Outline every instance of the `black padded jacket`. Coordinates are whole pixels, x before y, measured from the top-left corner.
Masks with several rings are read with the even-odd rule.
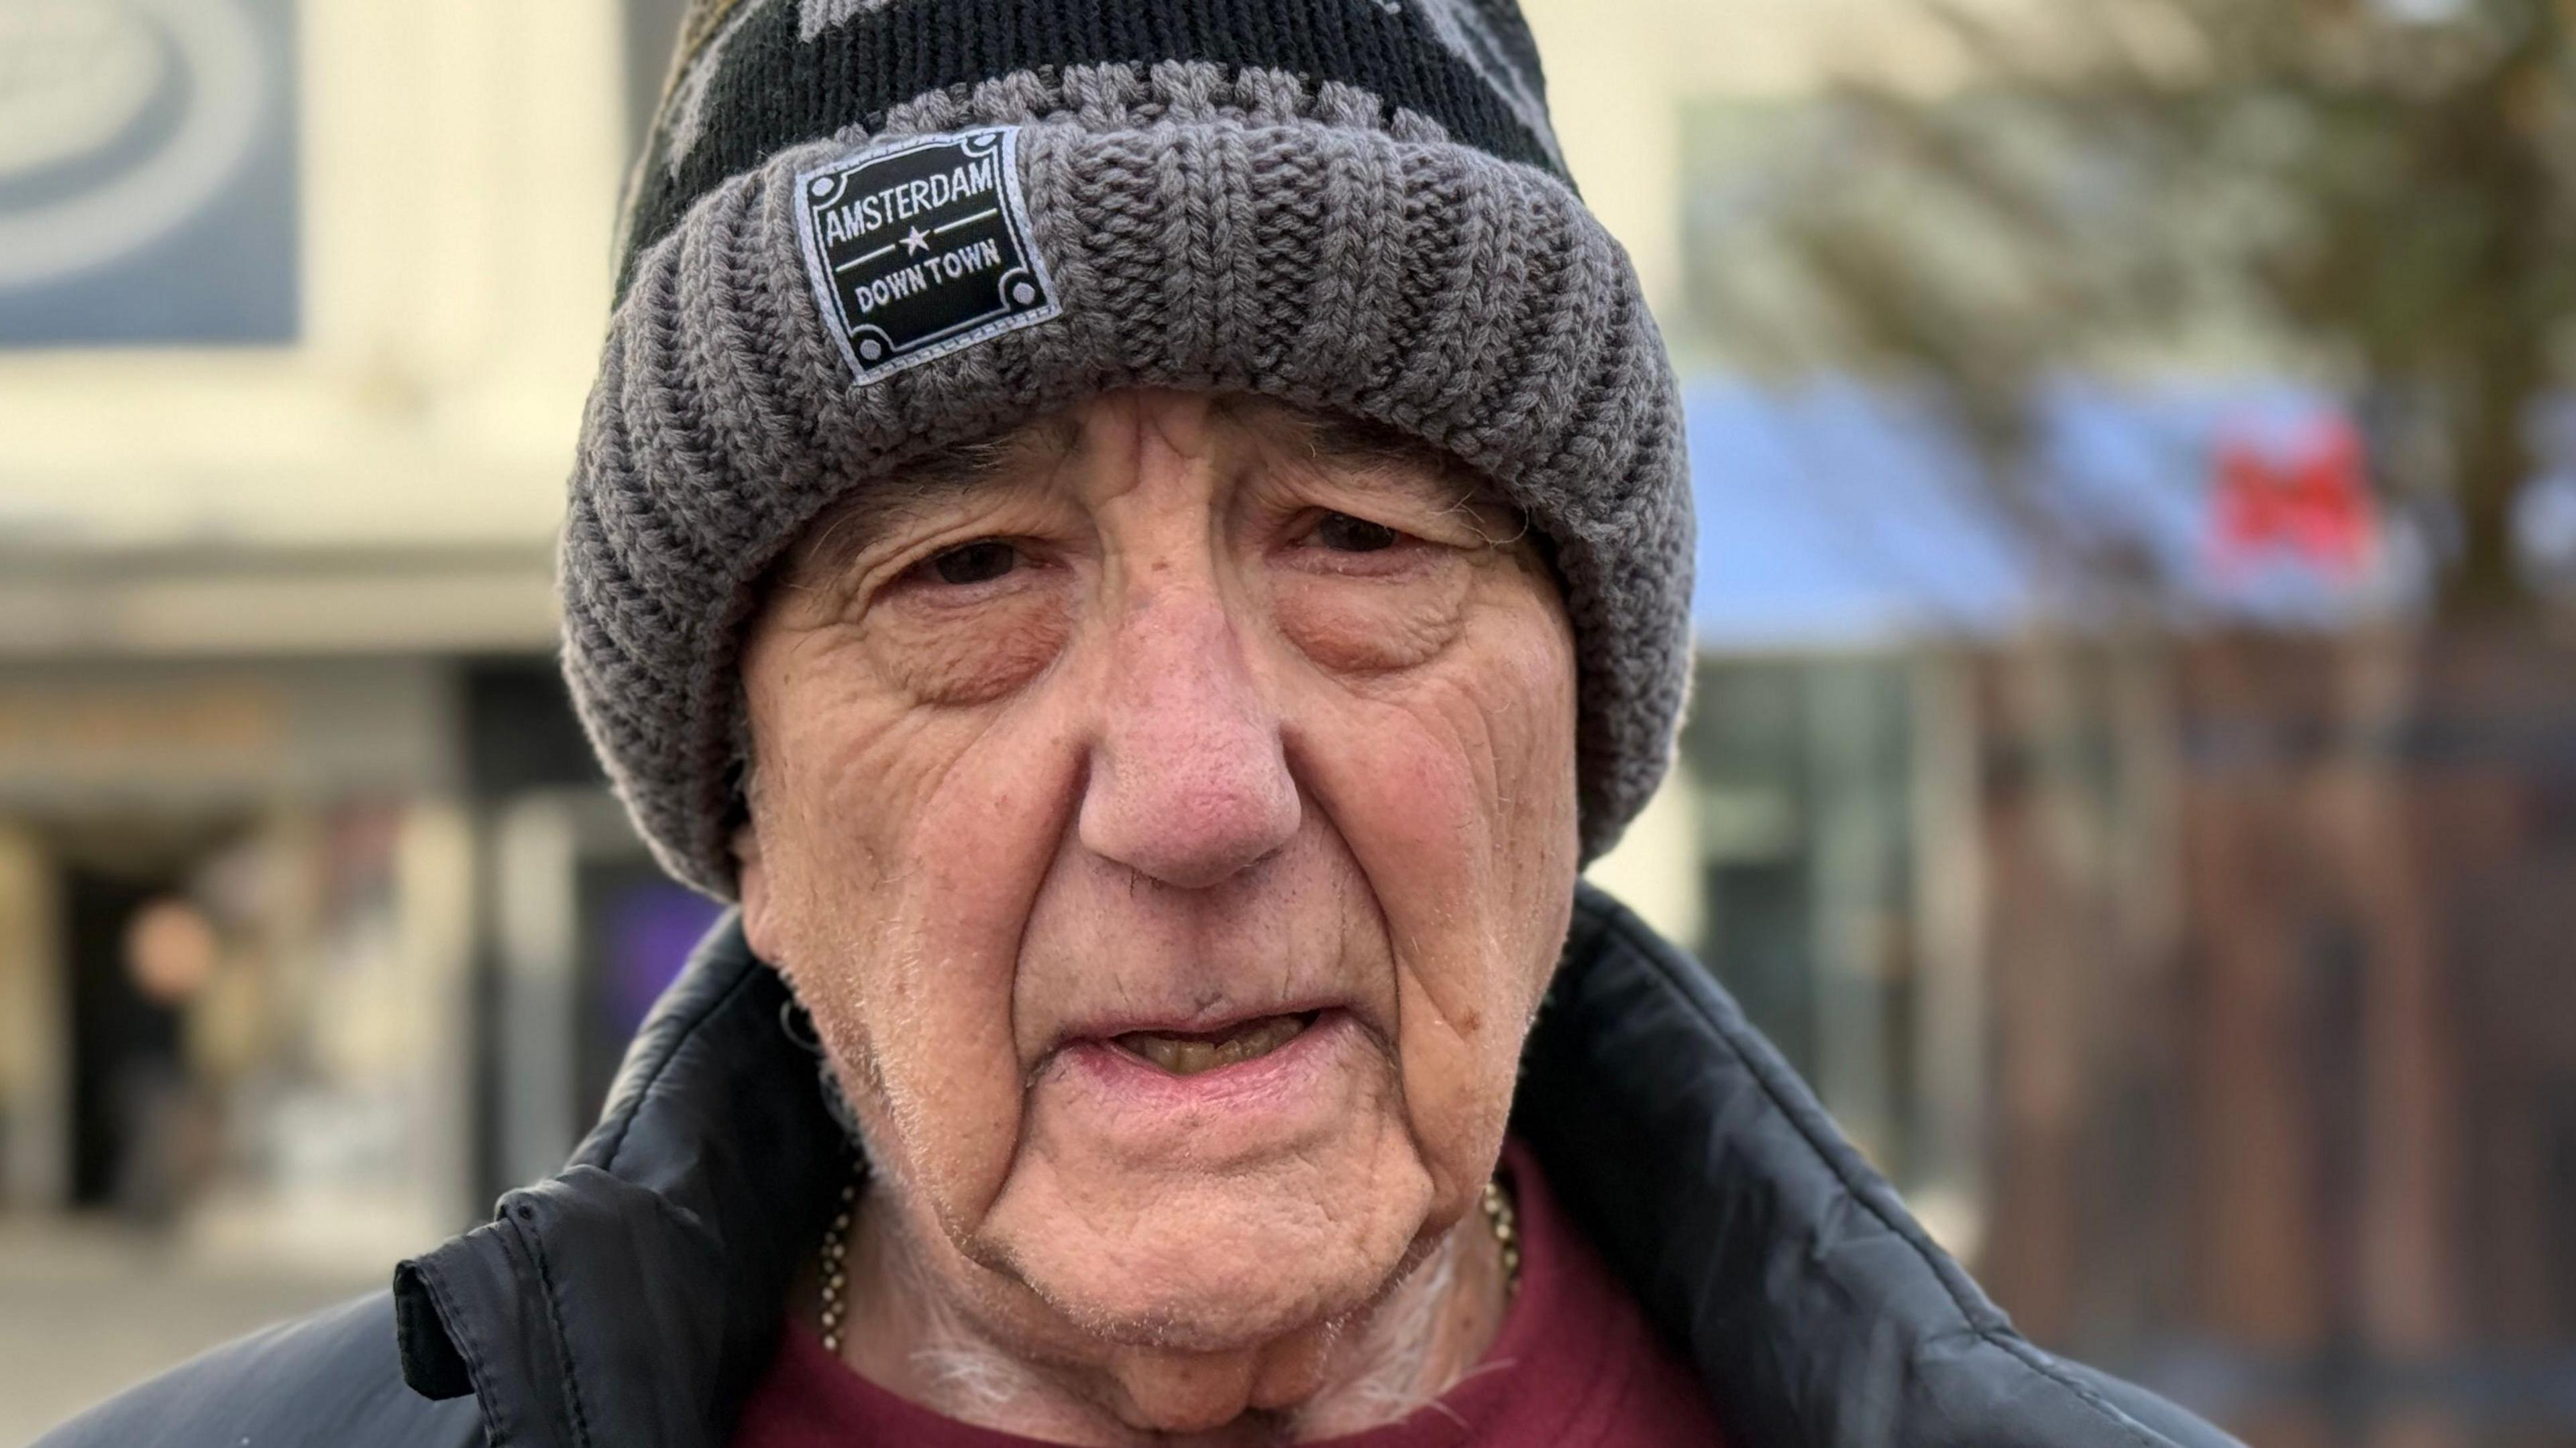
[[[58,1428],[38,1448],[719,1448],[773,1351],[791,1276],[821,1235],[842,1169],[841,1134],[822,1103],[812,1054],[787,1033],[789,994],[729,920],[711,935],[637,1037],[602,1119],[560,1176],[503,1196],[492,1221],[398,1268],[392,1289],[215,1350]],[[1514,1122],[1564,1206],[1703,1380],[1736,1448],[2218,1448],[2234,1440],[2151,1394],[2040,1350],[2024,1340],[1841,1137],[1815,1099],[1700,966],[1604,895],[1583,890],[1560,974],[1529,1043]]]

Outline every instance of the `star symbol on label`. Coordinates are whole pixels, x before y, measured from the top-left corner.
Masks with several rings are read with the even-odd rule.
[[[927,250],[929,246],[928,238],[920,228],[916,226],[900,239],[909,254]]]

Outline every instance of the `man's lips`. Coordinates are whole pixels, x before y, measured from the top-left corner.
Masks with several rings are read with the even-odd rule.
[[[1284,1015],[1290,1030],[1270,1025],[1264,1033],[1286,1038],[1237,1046],[1228,1062],[1203,1037],[1175,1046],[1136,1038],[1164,1033],[1126,1031],[1066,1040],[1029,1083],[1033,1127],[1065,1150],[1099,1150],[1126,1169],[1205,1169],[1301,1149],[1351,1125],[1353,1112],[1365,1106],[1385,1058],[1370,1046],[1370,1034],[1349,1009],[1330,1007]],[[1247,1032],[1283,1017],[1274,1013],[1230,1023]]]
[[[1262,1058],[1298,1039],[1326,1013],[1342,1008],[1338,1002],[1316,1001],[1196,1012],[1127,1013],[1089,1021],[1062,1033],[1046,1053],[1050,1056],[1075,1047],[1102,1046],[1176,1076],[1189,1076]]]
[[[1131,1031],[1112,1037],[1112,1044],[1174,1075],[1189,1076],[1263,1057],[1292,1041],[1315,1021],[1316,1012],[1266,1015],[1210,1032]]]

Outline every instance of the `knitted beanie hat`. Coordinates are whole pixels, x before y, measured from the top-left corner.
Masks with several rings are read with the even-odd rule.
[[[1487,477],[1548,541],[1577,637],[1579,814],[1586,859],[1611,845],[1663,776],[1687,682],[1690,518],[1675,381],[1625,254],[1576,197],[1549,122],[1535,46],[1512,0],[695,0],[630,197],[622,234],[619,295],[585,423],[561,554],[566,676],[596,749],[658,859],[681,880],[721,897],[734,892],[729,833],[739,821],[737,649],[760,575],[826,505],[941,453],[1121,386],[1242,391],[1388,425],[1449,453]]]

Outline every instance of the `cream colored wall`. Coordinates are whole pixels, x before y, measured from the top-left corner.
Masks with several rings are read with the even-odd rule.
[[[302,344],[281,349],[0,351],[0,514],[33,535],[71,549],[264,548],[542,545],[551,533],[608,295],[609,228],[624,148],[619,9],[614,0],[305,1],[300,13],[304,322]]]
[[[1569,164],[1590,205],[1628,248],[1658,312],[1678,304],[1683,186],[1679,127],[1683,105],[1698,97],[1773,98],[1810,93],[1836,73],[1888,75],[1920,85],[1940,85],[1957,73],[1957,57],[1928,21],[1923,0],[1522,0],[1545,64],[1552,111]],[[1988,5],[2042,3],[2049,0],[1988,0]]]

